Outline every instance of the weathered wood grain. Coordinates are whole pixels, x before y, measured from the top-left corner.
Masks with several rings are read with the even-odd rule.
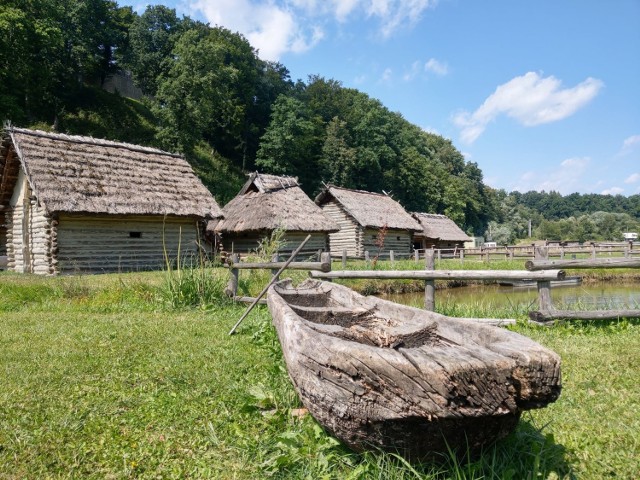
[[[506,435],[515,428],[522,410],[541,407],[557,399],[561,389],[559,356],[529,339],[510,331],[400,305],[369,297],[363,297],[343,286],[309,280],[294,289],[290,282],[280,282],[269,290],[268,303],[282,347],[290,377],[306,408],[326,428],[354,450],[365,450],[372,446],[401,452],[411,458],[425,458],[457,447],[476,449]]]

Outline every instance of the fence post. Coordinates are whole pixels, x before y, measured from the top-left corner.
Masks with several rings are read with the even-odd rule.
[[[231,275],[227,286],[225,290],[225,294],[229,297],[234,298],[237,294],[239,274],[239,270],[232,267],[239,262],[239,255],[234,253],[231,257],[232,266],[230,270]]]
[[[274,253],[271,260],[274,263],[279,262],[279,255],[278,253]],[[275,277],[278,271],[278,270],[276,267],[275,269],[271,269],[271,276],[272,278]]]
[[[419,261],[419,250],[417,249],[415,250],[414,251],[414,261],[417,262]]]
[[[460,249],[460,258],[459,256],[461,263],[464,263],[464,249]]]
[[[347,261],[347,250],[345,249],[343,249],[342,254],[342,268],[345,269],[346,269]]]
[[[538,281],[537,283],[539,304],[539,309],[544,312],[552,310],[553,308],[551,300],[550,287],[550,281]]]
[[[395,262],[395,257],[393,249],[392,251],[391,249],[389,253],[390,257],[390,262],[392,267],[393,267]]]
[[[321,263],[324,264],[328,264],[329,268],[329,271],[331,271],[331,254],[328,252],[323,252],[325,253],[321,253],[320,258]],[[329,282],[333,280],[329,278],[330,279],[324,279]]]
[[[365,251],[364,254],[364,258],[367,265],[368,267],[370,260],[369,251]]]
[[[595,243],[593,244],[592,245],[592,258],[595,259],[596,257],[596,247]]]
[[[440,262],[441,258],[441,249],[438,249],[437,252],[437,258]]]
[[[425,280],[425,310],[430,311],[435,311],[435,280]],[[434,253],[433,249],[425,251],[425,270],[433,271],[435,264],[434,259]]]

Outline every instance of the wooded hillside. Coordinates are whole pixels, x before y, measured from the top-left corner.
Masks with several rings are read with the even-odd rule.
[[[212,27],[186,17],[178,18],[174,10],[159,5],[149,6],[142,15],[108,0],[5,0],[0,11],[0,118],[19,126],[34,127],[154,146],[183,153],[222,205],[232,198],[245,180],[244,173],[258,169],[268,173],[299,176],[302,188],[312,197],[325,182],[377,192],[386,191],[411,211],[446,214],[470,234],[482,235],[508,224],[510,241],[524,237],[517,219],[535,219],[536,224],[604,210],[629,216],[615,222],[636,225],[640,216],[640,195],[630,197],[574,194],[565,198],[554,192],[505,193],[486,186],[479,165],[466,161],[449,139],[423,131],[366,94],[318,75],[294,82],[283,64],[263,61],[243,36],[221,27]],[[127,70],[144,95],[140,102],[101,90],[110,75]],[[602,235],[597,227],[583,229],[586,235]],[[610,228],[605,235],[616,235],[621,227]],[[548,229],[537,233],[565,234]]]

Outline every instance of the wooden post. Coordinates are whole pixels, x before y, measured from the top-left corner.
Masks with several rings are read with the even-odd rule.
[[[342,268],[344,269],[346,268],[347,260],[347,250],[345,249],[343,249],[342,254]]]
[[[395,260],[394,251],[392,250],[389,251],[390,258],[390,262],[392,267],[394,266]]]
[[[592,259],[595,259],[596,257],[596,247],[595,243],[593,244],[592,245]]]
[[[328,265],[328,270],[326,271],[331,271],[331,255],[329,252],[325,252],[320,254],[320,262],[324,265]],[[326,281],[330,282],[333,280],[331,279],[326,279]]]
[[[560,259],[564,259],[565,254],[564,247],[565,246],[560,246]]]
[[[538,281],[537,284],[538,289],[539,307],[540,311],[546,312],[553,309],[550,292],[550,281]]]
[[[271,262],[275,263],[279,262],[279,255],[280,254],[276,253],[272,256]],[[271,273],[272,279],[277,274],[278,270],[279,269],[271,269]]]
[[[414,261],[417,262],[419,261],[419,250],[417,249],[415,250],[414,251]]]
[[[245,312],[232,328],[229,332],[229,335],[232,335],[240,324],[248,315],[252,310],[260,301],[269,288],[275,283],[276,279],[274,277],[255,299]],[[280,275],[295,258],[297,254],[301,251],[305,244],[308,242],[312,235],[310,233],[301,243],[291,255],[289,258],[276,274],[276,277]]]
[[[460,249],[460,260],[462,264],[464,261],[464,249]]]
[[[367,265],[368,265],[370,261],[369,252],[370,251],[365,251],[364,254],[364,258]]]
[[[439,262],[441,259],[441,249],[438,249],[437,252],[437,256]]]
[[[239,270],[233,267],[235,264],[239,263],[239,255],[234,253],[231,257],[231,263],[232,265],[230,271],[231,275],[227,286],[225,290],[225,294],[229,297],[234,298],[237,294],[239,275]]]
[[[435,280],[425,280],[425,309],[429,311],[435,311]],[[434,253],[433,249],[425,251],[425,270],[434,270],[435,263],[434,260]]]
[[[534,247],[534,260],[548,260],[549,255],[548,254],[549,250],[547,246],[538,246]]]
[[[512,247],[508,247],[509,255],[509,260],[513,260],[514,256],[514,248]]]

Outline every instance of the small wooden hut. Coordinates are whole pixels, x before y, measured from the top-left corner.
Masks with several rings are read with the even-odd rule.
[[[85,137],[6,127],[0,143],[0,221],[5,226],[0,233],[0,252],[6,252],[8,268],[17,272],[48,274],[83,272],[92,273],[143,270],[162,268],[166,261],[196,253],[200,247],[200,233],[205,220],[221,217],[222,213],[211,194],[195,175],[191,167],[183,157],[151,148]]]
[[[400,257],[407,257],[411,255],[413,233],[421,230],[421,226],[399,203],[386,194],[381,194],[349,189],[329,185],[316,197],[315,201],[329,217],[333,219],[340,227],[339,232],[330,234],[330,250],[332,255],[339,256],[345,249],[349,257],[363,258],[366,250],[372,256],[388,257],[391,250]],[[383,237],[382,248],[379,245],[381,237]]]
[[[220,235],[223,251],[230,253],[246,254],[256,250],[263,239],[270,236],[273,231],[280,228],[284,230],[284,244],[279,253],[289,253],[296,249],[308,234],[313,235],[303,249],[302,254],[314,253],[320,250],[328,251],[328,234],[339,230],[335,222],[323,214],[322,210],[302,191],[296,178],[288,176],[277,176],[255,172],[250,174],[249,178],[236,197],[229,202],[223,209],[224,218],[215,225],[214,230]]]
[[[421,224],[421,231],[414,234],[414,249],[421,249],[434,248],[439,249],[445,249],[464,248],[464,243],[473,240],[459,228],[457,224],[444,215],[415,212],[411,215]]]

